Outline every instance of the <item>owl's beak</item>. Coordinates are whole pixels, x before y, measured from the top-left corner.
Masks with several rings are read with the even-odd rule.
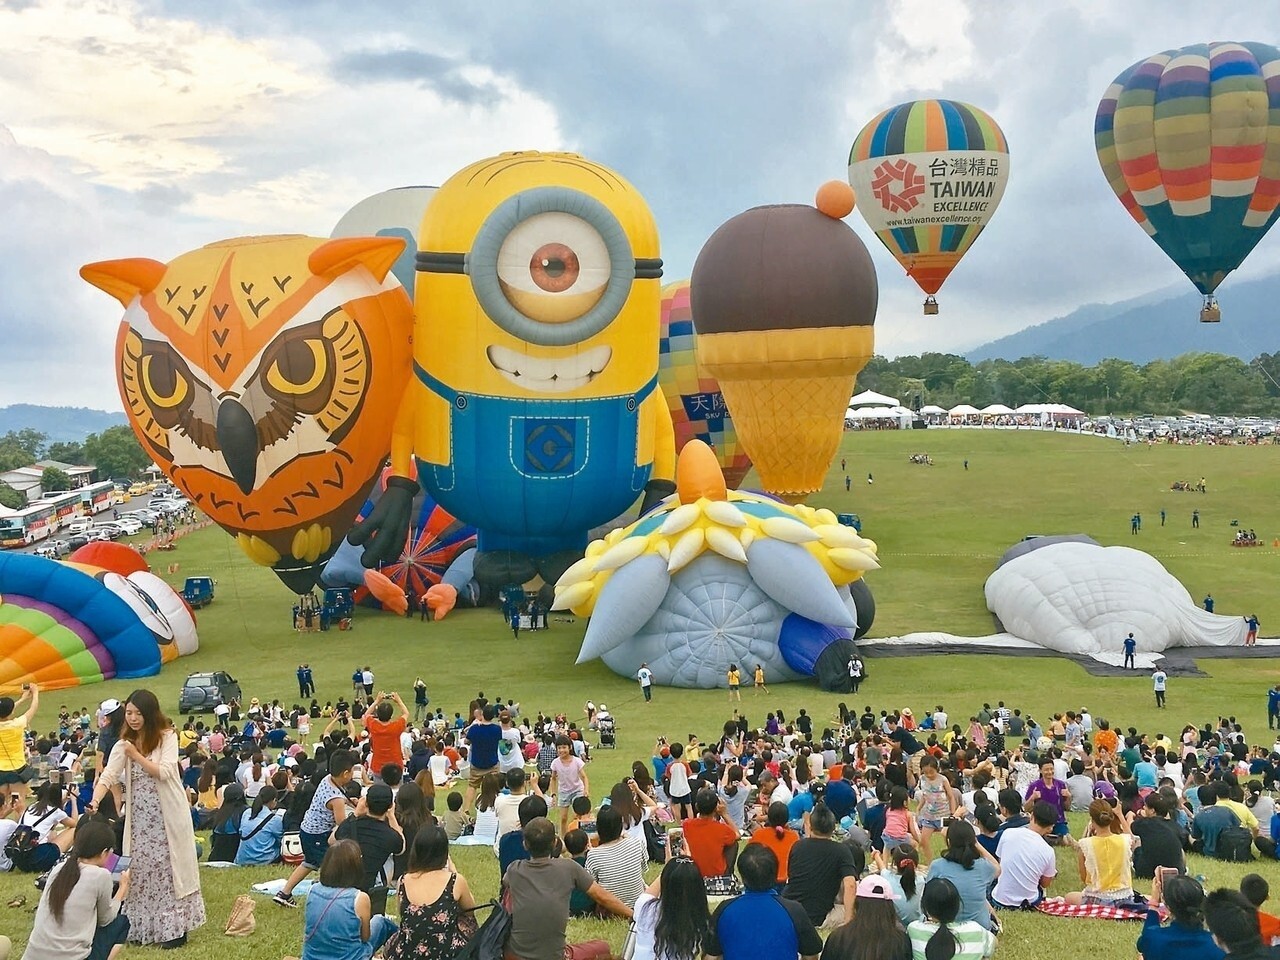
[[[243,493],[250,494],[255,486],[258,453],[259,453],[257,432],[252,416],[238,400],[226,399],[219,405],[216,426],[217,437],[222,454],[232,477]]]

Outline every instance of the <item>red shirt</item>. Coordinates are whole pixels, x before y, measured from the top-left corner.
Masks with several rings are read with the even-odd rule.
[[[1273,938],[1280,938],[1280,918],[1260,910],[1259,909],[1258,914],[1260,930],[1264,946],[1269,946],[1273,943]]]
[[[378,773],[385,764],[403,765],[403,756],[399,737],[406,730],[406,723],[403,716],[387,722],[380,721],[371,711],[366,713],[363,722],[369,734],[372,750],[370,765],[371,773]]]
[[[684,820],[682,825],[687,846],[693,859],[704,877],[725,876],[728,872],[724,849],[731,843],[736,843],[739,837],[738,831],[729,825],[717,820],[698,817]]]

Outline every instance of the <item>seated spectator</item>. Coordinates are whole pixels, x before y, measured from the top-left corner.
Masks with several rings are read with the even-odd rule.
[[[1031,825],[1002,830],[997,846],[997,856],[1000,862],[1001,871],[990,897],[997,908],[1018,909],[1039,903],[1044,898],[1044,889],[1049,886],[1057,872],[1055,854],[1047,839],[1052,836],[1057,819],[1057,810],[1048,803],[1037,803],[1033,809]]]
[[[1263,944],[1258,921],[1256,908],[1238,891],[1220,887],[1205,897],[1204,912],[1206,923],[1215,941],[1226,953],[1227,960],[1262,960],[1275,955]]]
[[[709,788],[699,791],[694,801],[695,817],[683,821],[682,826],[685,845],[704,878],[728,876],[732,873],[738,853],[738,831],[728,822],[723,802]]]
[[[791,849],[788,867],[788,880],[783,895],[799,904],[815,927],[827,926],[832,927],[852,919],[858,872],[851,849],[845,844],[832,840],[836,827],[835,817],[825,804],[818,804],[810,816],[810,836],[799,840]]]
[[[389,859],[402,852],[406,844],[394,812],[394,799],[390,788],[383,783],[375,783],[357,803],[354,817],[348,817],[335,829],[335,839],[356,841],[361,851],[365,877],[356,886],[366,892],[389,886],[391,879],[387,874],[386,865]]]
[[[442,824],[451,842],[459,839],[471,824],[471,819],[463,810],[463,795],[456,791],[451,791],[446,798],[446,810],[442,818]]]
[[[623,833],[622,814],[611,804],[601,808],[597,821],[598,845],[589,849],[586,856],[586,868],[600,885],[629,907],[633,906],[645,889],[644,870],[646,859],[646,841]]]
[[[1261,909],[1269,897],[1269,883],[1257,873],[1251,873],[1242,878],[1240,885],[1240,891],[1245,897],[1258,911],[1259,926],[1264,945],[1269,947],[1274,945],[1280,937],[1280,918]]]
[[[1185,862],[1179,832],[1175,823],[1170,819],[1171,805],[1167,797],[1158,791],[1148,795],[1144,801],[1144,806],[1130,823],[1130,830],[1140,843],[1133,852],[1133,876],[1152,880],[1158,867],[1176,868],[1179,873],[1186,873]]]
[[[778,868],[776,856],[770,848],[757,844],[746,846],[738,860],[738,867],[745,889],[744,894],[722,902],[713,913],[703,949],[706,960],[758,960],[764,958],[816,957],[822,952],[823,944],[815,926],[802,906],[777,894],[775,884]]]
[[[961,900],[959,918],[960,922],[972,922],[987,930],[992,926],[991,910],[987,898],[988,892],[1001,873],[1000,863],[977,842],[974,830],[967,821],[955,820],[945,829],[946,847],[942,856],[931,864],[927,873],[927,879],[944,878],[950,882]]]
[[[517,810],[518,822],[518,829],[503,835],[498,842],[498,853],[500,877],[505,875],[510,865],[516,861],[529,859],[529,854],[523,839],[523,829],[535,819],[548,816],[549,811],[545,798],[540,795],[530,795],[522,798]]]
[[[511,896],[512,927],[507,944],[508,952],[521,960],[561,960],[565,951],[565,937],[569,916],[569,900],[572,889],[581,890],[607,911],[628,918],[632,915],[631,909],[598,884],[585,868],[570,859],[552,857],[556,839],[554,825],[546,818],[536,818],[523,829],[523,838],[531,858],[512,863],[501,883]]]
[[[962,896],[952,882],[944,877],[936,876],[926,882],[921,898],[922,919],[911,923],[908,929],[913,955],[932,960],[944,960],[948,958],[983,958],[992,956],[996,945],[995,935],[988,929],[975,921],[958,919],[962,909]]]
[[[330,845],[321,862],[318,882],[312,884],[305,899],[302,960],[330,960],[337,957],[346,960],[369,960],[397,930],[396,922],[382,915],[373,915],[370,897],[361,887],[368,873],[359,844],[353,840],[341,839]]]
[[[408,870],[399,883],[401,927],[388,941],[384,953],[385,960],[416,960],[423,957],[453,956],[468,943],[476,929],[474,897],[465,878],[454,870],[449,861],[449,842],[445,831],[432,824],[426,824],[416,832],[411,845]]]
[[[243,813],[239,822],[239,845],[233,861],[238,866],[257,866],[273,864],[279,861],[283,834],[283,813],[278,810],[278,795],[274,786],[263,786],[255,798],[250,809]]]
[[[208,859],[210,863],[234,863],[240,843],[240,826],[243,816],[249,809],[241,785],[232,783],[224,788],[221,804],[210,819],[211,835],[210,851]]]
[[[1211,783],[1198,788],[1197,793],[1200,803],[1200,808],[1192,821],[1191,834],[1191,850],[1213,858],[1218,856],[1218,841],[1223,831],[1240,825],[1240,821],[1234,812],[1218,802],[1219,796],[1216,785]]]
[[[796,831],[788,827],[790,812],[787,805],[778,800],[769,805],[766,824],[757,829],[750,838],[749,844],[763,844],[773,850],[779,864],[778,887],[780,894],[788,879],[787,866],[791,849],[800,838]]]
[[[72,846],[79,817],[77,813],[68,814],[62,809],[64,788],[60,784],[49,782],[37,788],[34,801],[29,807],[23,807],[20,795],[14,794],[14,800],[18,803],[16,824],[10,835],[23,827],[29,828],[35,842],[20,855],[13,858],[13,868],[22,872],[41,873],[52,868]],[[71,801],[73,812],[79,808],[74,796]],[[6,838],[6,846],[10,841]]]
[[[1203,918],[1204,892],[1198,880],[1185,876],[1173,876],[1153,886],[1152,905],[1148,910],[1143,929],[1135,946],[1144,960],[1221,960],[1224,954],[1204,925]],[[1161,926],[1160,913],[1155,906],[1162,902],[1169,912],[1171,922],[1166,926]]]
[[[898,902],[893,887],[886,877],[874,875],[864,878],[858,885],[853,921],[836,928],[827,940],[822,953],[823,960],[911,960],[911,941],[896,909]]]
[[[1084,886],[1083,891],[1066,893],[1065,899],[1068,904],[1109,904],[1133,899],[1131,864],[1131,836],[1125,817],[1121,814],[1118,801],[1093,800],[1088,809],[1092,834],[1070,844],[1076,847],[1079,873]]]
[[[653,960],[658,957],[674,960],[696,960],[702,955],[701,948],[708,932],[710,919],[707,899],[702,879],[695,864],[685,856],[667,860],[659,877],[650,884],[635,905],[635,960]]]
[[[588,836],[581,829],[574,829],[567,832],[563,839],[564,850],[567,857],[585,868],[586,864],[586,855],[590,845]],[[595,916],[595,902],[585,892],[575,888],[570,895],[570,915],[575,917]]]

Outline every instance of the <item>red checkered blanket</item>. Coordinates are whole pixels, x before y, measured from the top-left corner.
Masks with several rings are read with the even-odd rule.
[[[1068,904],[1064,898],[1047,898],[1036,905],[1037,911],[1053,916],[1073,918],[1085,918],[1123,920],[1145,920],[1148,908],[1129,905],[1080,904],[1076,905]],[[1163,907],[1155,907],[1157,911],[1163,921],[1165,912]]]

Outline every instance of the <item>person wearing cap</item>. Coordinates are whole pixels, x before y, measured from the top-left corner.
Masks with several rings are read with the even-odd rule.
[[[746,891],[741,895],[722,902],[713,913],[703,947],[705,960],[768,960],[800,957],[812,960],[822,954],[823,944],[814,924],[803,907],[795,901],[779,896],[774,887],[778,869],[777,857],[772,849],[760,844],[751,844],[742,851],[737,866]]]
[[[912,960],[911,941],[898,916],[894,903],[901,899],[884,877],[873,874],[859,881],[856,891],[856,908],[853,920],[837,928],[827,940],[823,953],[825,958],[844,958],[868,955],[867,945],[876,944],[880,949],[874,955],[885,960]]]
[[[354,817],[349,817],[339,824],[334,835],[337,840],[348,839],[355,840],[360,847],[363,859],[364,875],[363,884],[358,888],[367,893],[376,886],[388,886],[391,878],[384,869],[388,859],[403,852],[405,848],[405,839],[395,817],[393,791],[385,783],[374,783],[357,803]]]
[[[97,713],[99,762],[104,768],[109,760],[112,749],[117,742],[124,722],[124,713],[120,700],[113,698],[109,698],[101,702]]]

